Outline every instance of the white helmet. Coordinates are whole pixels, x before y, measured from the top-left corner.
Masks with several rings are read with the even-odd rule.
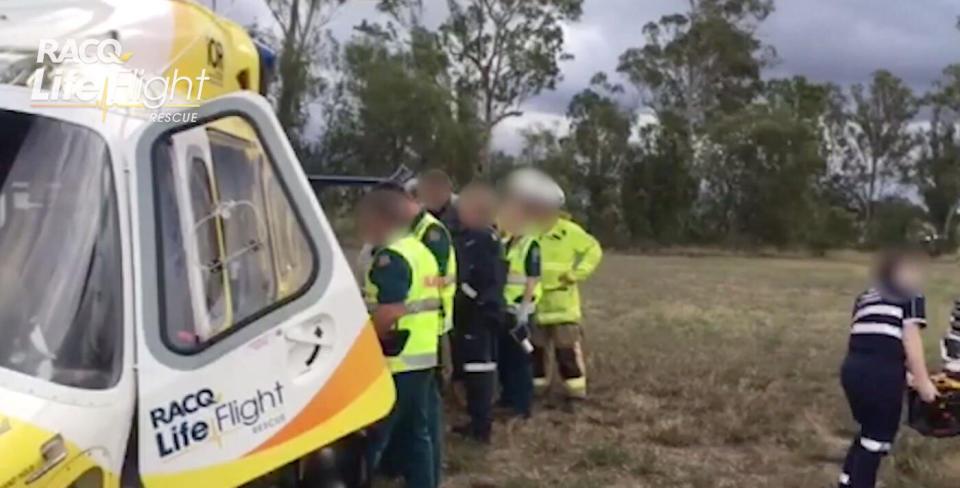
[[[548,187],[550,195],[551,206],[559,209],[565,205],[565,192],[556,181],[549,177]]]
[[[514,171],[507,177],[506,190],[508,195],[540,205],[556,208],[562,207],[565,200],[564,192],[556,182],[547,174],[537,169],[529,167],[524,167]]]

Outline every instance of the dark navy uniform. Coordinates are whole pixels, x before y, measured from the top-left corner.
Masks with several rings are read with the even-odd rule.
[[[841,370],[842,384],[854,417],[862,428],[848,451],[840,481],[840,487],[874,488],[881,458],[889,452],[899,427],[906,384],[905,350],[903,344],[903,330],[905,325],[913,323],[922,327],[926,326],[924,296],[899,291],[891,286],[876,286],[857,296],[853,309],[848,353]]]
[[[448,201],[444,206],[437,210],[429,209],[429,212],[443,223],[452,234],[459,232],[461,225],[459,221],[459,218],[455,204],[452,201]]]
[[[454,236],[455,247],[458,258],[458,286],[454,309],[454,349],[457,378],[463,381],[467,396],[467,407],[471,420],[468,434],[475,438],[485,441],[489,440],[492,422],[491,407],[495,389],[497,360],[496,337],[503,325],[505,308],[503,298],[503,288],[506,274],[500,241],[493,228],[481,229],[462,228]]]
[[[525,326],[519,323],[515,314],[509,312],[506,317],[506,325],[500,335],[498,347],[500,355],[498,372],[501,386],[500,405],[510,410],[517,416],[525,418],[531,416],[534,389],[533,364],[530,351],[524,350],[522,342],[525,338],[529,342],[529,332],[535,321],[535,317],[531,313]],[[541,260],[540,245],[536,238],[526,238],[515,236],[503,243],[508,266],[507,289],[504,294],[508,309],[522,305],[527,279],[541,277]],[[533,303],[536,304],[542,294],[542,288],[538,285],[534,291]]]

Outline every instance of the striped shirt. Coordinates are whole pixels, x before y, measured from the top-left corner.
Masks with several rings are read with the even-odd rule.
[[[903,329],[906,324],[914,323],[922,328],[926,326],[925,307],[925,299],[923,295],[905,296],[881,291],[877,288],[872,288],[859,295],[855,301],[852,314],[849,348],[850,352],[865,353],[902,361],[905,356],[903,345]]]

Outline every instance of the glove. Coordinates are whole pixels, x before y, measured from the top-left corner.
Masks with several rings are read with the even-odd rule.
[[[385,335],[379,338],[384,355],[388,357],[396,357],[401,353],[410,337],[410,330],[392,330]]]
[[[531,317],[535,311],[535,307],[533,303],[528,302],[524,302],[520,304],[511,307],[510,311],[515,316],[517,324],[528,325]]]

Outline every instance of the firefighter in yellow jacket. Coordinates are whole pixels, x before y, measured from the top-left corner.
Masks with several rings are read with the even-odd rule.
[[[543,232],[539,238],[542,258],[542,281],[543,295],[536,310],[536,325],[533,336],[534,347],[534,386],[541,391],[547,390],[550,381],[552,366],[548,352],[552,347],[558,372],[568,398],[573,400],[586,398],[587,381],[582,340],[582,312],[580,300],[579,283],[590,277],[602,259],[602,250],[598,241],[580,226],[562,214],[561,210],[565,202],[563,190],[548,176],[544,183],[548,195],[553,195],[537,212]]]

